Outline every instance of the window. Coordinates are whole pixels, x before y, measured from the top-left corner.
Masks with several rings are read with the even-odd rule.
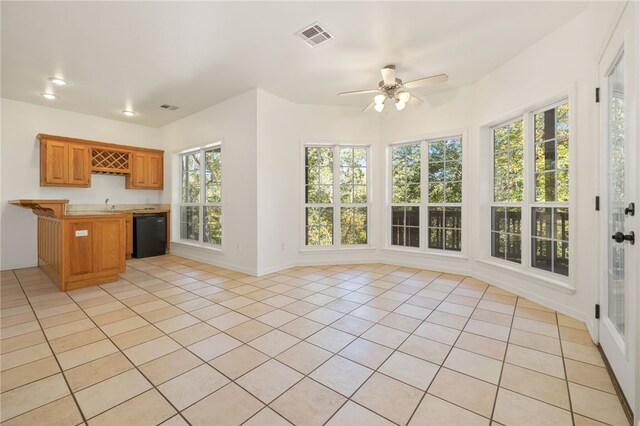
[[[219,143],[215,145],[180,154],[181,172],[180,229],[180,238],[208,244],[222,245],[222,160],[221,147]]]
[[[426,244],[429,249],[461,251],[462,233],[462,137],[446,138],[391,146],[391,245],[420,248],[421,233],[424,232]],[[421,212],[426,212],[426,230],[421,232]]]
[[[534,176],[534,202],[531,208],[532,222],[531,235],[531,263],[533,267],[568,276],[569,268],[569,154],[569,103],[564,103],[544,110],[534,114],[535,159]]]
[[[518,263],[521,263],[521,234],[522,202],[524,198],[524,150],[523,119],[518,119],[509,123],[501,125],[493,129],[493,188],[493,203],[491,209],[491,255],[495,257]]]
[[[305,246],[342,246],[367,245],[368,239],[368,147],[356,146],[310,146],[305,146]]]
[[[567,276],[569,272],[569,104],[564,101],[493,128],[493,174],[494,182],[493,201],[491,205],[491,256],[522,264],[524,249],[521,241],[530,239],[528,266]],[[527,134],[523,131],[525,121],[532,124]],[[530,165],[525,162],[525,152],[530,152]]]

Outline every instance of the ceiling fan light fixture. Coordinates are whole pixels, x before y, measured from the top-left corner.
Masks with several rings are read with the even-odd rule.
[[[55,100],[59,98],[60,97],[50,92],[44,92],[39,94],[47,100]]]
[[[407,103],[411,97],[411,95],[409,92],[403,91],[398,93],[398,98],[400,102]]]
[[[379,105],[384,104],[385,101],[387,97],[385,94],[379,94],[374,97],[374,101],[376,105]]]
[[[406,106],[406,102],[403,102],[399,100],[400,101],[397,101],[395,105],[398,111],[402,111]]]
[[[382,112],[383,111],[385,106],[384,103],[382,103],[374,105],[374,109],[378,112]]]

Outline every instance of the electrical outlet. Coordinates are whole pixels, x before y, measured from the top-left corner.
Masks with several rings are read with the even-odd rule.
[[[285,243],[281,243],[281,251],[285,251]]]

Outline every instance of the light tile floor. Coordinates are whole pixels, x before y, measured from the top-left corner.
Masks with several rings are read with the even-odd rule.
[[[81,424],[252,425],[383,425],[503,424],[507,425],[628,424],[599,352],[582,323],[473,278],[379,264],[295,268],[259,278],[169,255],[127,262],[127,270],[116,283],[61,293],[37,267],[1,273],[1,422],[7,425]]]

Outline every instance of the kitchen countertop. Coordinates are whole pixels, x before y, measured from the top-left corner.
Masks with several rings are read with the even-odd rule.
[[[170,209],[153,209],[146,209],[124,210],[102,210],[80,211],[75,211],[67,212],[63,215],[66,217],[91,216],[118,215],[134,214],[165,213],[170,212]]]

